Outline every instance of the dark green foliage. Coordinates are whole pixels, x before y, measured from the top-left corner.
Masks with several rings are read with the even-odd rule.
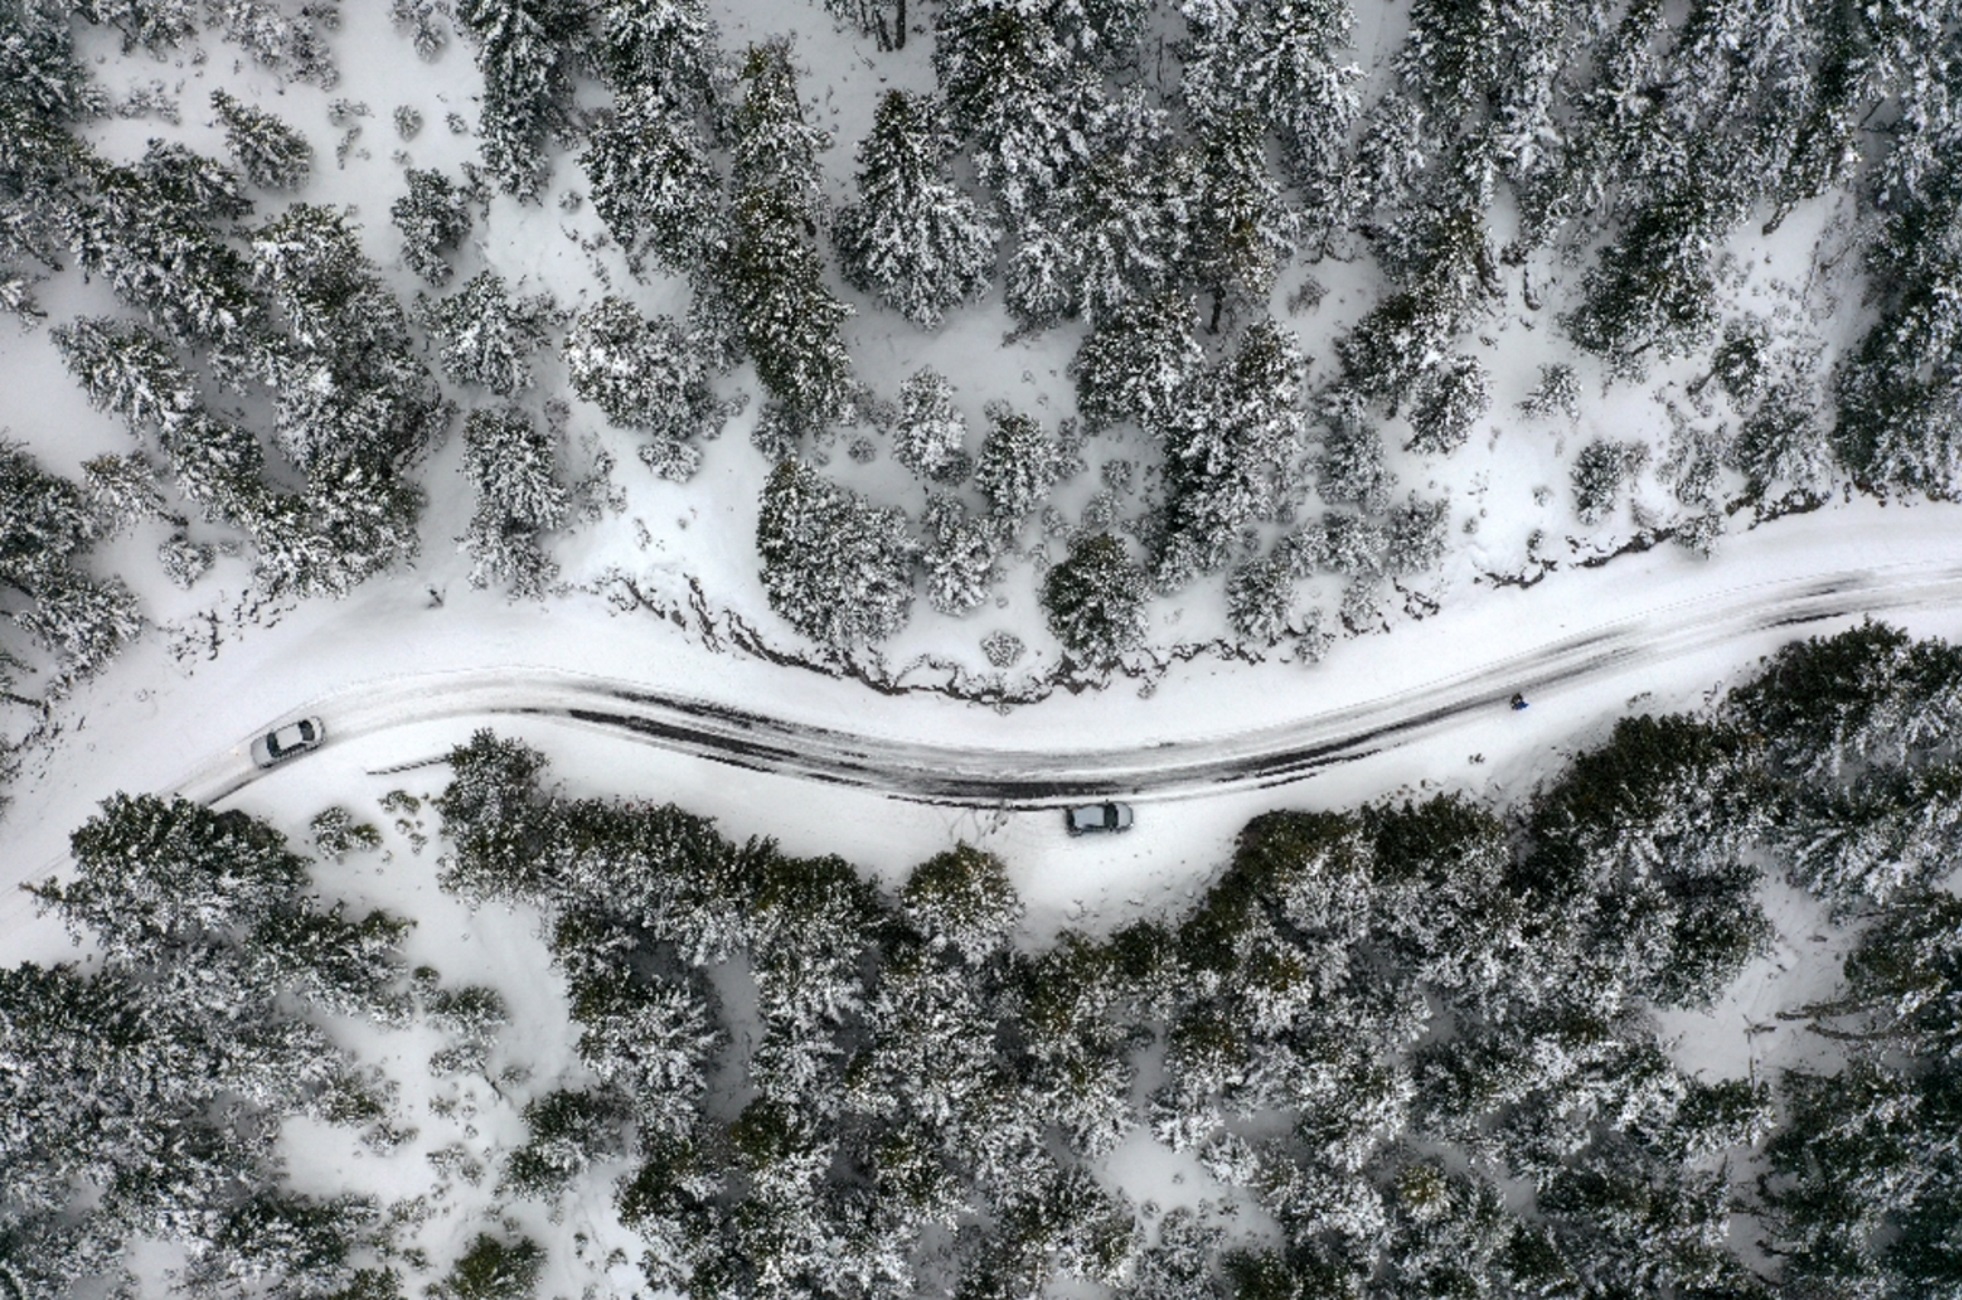
[[[458,247],[473,225],[466,193],[438,170],[409,168],[405,174],[409,191],[390,206],[390,218],[404,238],[404,261],[419,276],[434,286],[446,285],[454,272],[443,254]]]
[[[877,508],[794,460],[780,463],[765,486],[755,541],[763,567],[761,577],[771,607],[801,633],[835,649],[885,639],[905,624],[911,609],[911,542],[903,511]]]
[[[444,835],[456,846],[441,878],[445,887],[474,901],[522,898],[544,884],[550,819],[538,781],[545,768],[544,755],[520,742],[503,740],[484,729],[450,753],[451,782],[432,804],[443,819]]]
[[[523,1113],[529,1137],[509,1158],[504,1172],[504,1186],[517,1195],[533,1199],[552,1200],[594,1160],[616,1155],[623,1149],[624,1110],[619,1098],[603,1093],[560,1090],[527,1103]]]
[[[979,962],[1001,950],[1021,913],[1021,905],[999,859],[964,843],[915,867],[899,894],[900,913],[934,949],[950,949],[969,962]]]
[[[1129,558],[1121,540],[1101,533],[1072,544],[1068,557],[1051,568],[1043,580],[1042,599],[1050,629],[1073,660],[1093,670],[1112,667],[1122,656],[1144,644],[1147,588],[1145,572]]]
[[[290,190],[304,185],[311,174],[312,152],[306,137],[276,116],[239,101],[221,90],[212,92],[211,103],[225,129],[227,143],[241,170],[252,183],[265,189]]]
[[[1033,417],[997,406],[989,411],[991,423],[974,470],[973,483],[987,500],[993,520],[1006,532],[1012,533],[1045,500],[1051,488],[1062,478],[1066,466],[1062,450]]]
[[[444,1300],[532,1300],[537,1275],[544,1261],[544,1250],[526,1237],[508,1243],[488,1234],[480,1234],[465,1253],[459,1258],[446,1278],[431,1292]]]
[[[539,201],[549,173],[546,144],[570,125],[572,75],[582,46],[588,20],[587,8],[571,0],[460,0],[455,19],[477,47],[477,65],[485,80],[481,124],[484,161],[503,189],[524,201]]]
[[[956,189],[947,160],[954,144],[933,101],[901,91],[888,91],[878,102],[873,129],[859,149],[857,183],[859,202],[840,213],[835,232],[845,278],[923,328],[934,328],[946,311],[984,291],[994,266],[999,230],[974,201]]]
[[[1200,367],[1203,358],[1194,335],[1192,305],[1179,295],[1162,295],[1141,301],[1103,318],[1079,348],[1069,368],[1076,382],[1078,412],[1089,427],[1095,429],[1127,421],[1151,433],[1162,433],[1172,417],[1179,392]]]
[[[708,156],[708,141],[694,117],[654,90],[634,89],[621,93],[611,114],[595,125],[580,161],[591,183],[594,207],[637,270],[646,257],[671,273],[684,274],[696,269],[700,258],[727,238],[720,180]]]

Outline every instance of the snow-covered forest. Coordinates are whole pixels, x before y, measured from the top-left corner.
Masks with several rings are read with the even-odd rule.
[[[1194,1300],[1504,1296],[1932,1300],[1962,1296],[1961,649],[1859,617],[1893,586],[1916,631],[1958,632],[1951,525],[1962,460],[1962,0],[0,0],[0,858],[30,894],[0,899],[0,1296],[503,1300],[613,1296]],[[564,728],[503,724],[547,709],[506,682],[480,691],[498,726],[400,705],[517,668],[827,734],[855,789],[739,754],[688,778]],[[1098,755],[1211,744],[1320,715],[1343,720],[1335,779],[1304,752],[1290,777],[1157,801],[1090,772]],[[959,743],[1070,760],[990,809],[863,797],[886,752]],[[347,763],[256,773],[244,731],[309,706]],[[1138,829],[1063,859],[1057,801],[1084,788],[1140,799]],[[1514,671],[1536,698],[1507,734],[1448,728],[1402,696],[1450,685],[1453,717]],[[1655,682],[1613,674],[1668,619],[1711,625]],[[1790,606],[1727,622],[1775,579]],[[1589,601],[1652,621],[1567,620]],[[588,697],[559,720],[599,728]]]
[[[727,8],[700,0],[395,0],[387,10],[265,0],[20,0],[3,17],[0,298],[22,326],[0,356],[34,391],[9,395],[5,482],[9,660],[22,698],[58,697],[143,629],[327,595],[417,570],[523,599],[627,597],[667,613],[699,589],[774,650],[887,684],[925,664],[956,693],[1017,701],[1202,654],[1313,662],[1330,644],[1474,592],[1666,541],[1709,555],[1726,535],[1851,492],[1948,498],[1957,482],[1956,13],[1940,4],[1858,6],[1743,0],[1349,4],[827,0],[828,9]],[[86,452],[45,435],[79,420]],[[711,513],[711,537],[662,525]]]
[[[1872,624],[1791,646],[1705,715],[1630,716],[1527,799],[1496,807],[1455,794],[1255,818],[1190,909],[1031,943],[1002,861],[965,843],[922,862],[889,894],[840,857],[803,858],[658,800],[591,799],[556,790],[545,753],[483,730],[449,756],[450,780],[430,802],[395,792],[396,838],[338,806],[311,820],[309,860],[264,822],[179,801],[115,796],[74,837],[75,878],[36,889],[95,957],[0,973],[0,1159],[8,1171],[0,1281],[11,1295],[106,1294],[141,1260],[191,1295],[527,1297],[548,1260],[558,1293],[872,1297],[1100,1294],[1144,1300],[1291,1297],[1948,1295],[1962,1253],[1962,901],[1940,887],[1962,845],[1962,650]],[[1859,930],[1837,987],[1793,1012],[1830,1056],[1767,1075],[1701,1078],[1671,1060],[1657,1014],[1709,1005],[1770,943],[1765,878],[1795,885]],[[411,920],[316,897],[309,876],[406,836],[439,835],[441,887],[485,916],[512,908],[549,973],[462,986],[400,954]],[[461,1212],[468,1249],[433,1256],[428,1234]],[[289,1173],[280,1152],[315,1153]]]

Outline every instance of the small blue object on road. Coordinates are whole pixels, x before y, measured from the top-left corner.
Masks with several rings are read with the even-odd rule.
[[[1511,697],[1510,706],[1512,710],[1517,711],[1523,710],[1529,707],[1528,701],[1524,698],[1523,694],[1516,693]]]

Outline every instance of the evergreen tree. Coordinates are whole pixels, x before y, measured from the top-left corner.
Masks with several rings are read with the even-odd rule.
[[[1820,415],[1817,396],[1806,386],[1793,380],[1773,385],[1743,422],[1731,450],[1731,461],[1745,476],[1752,489],[1761,493],[1780,483],[1802,491],[1815,490],[1824,483],[1831,469],[1831,450]]]
[[[823,282],[823,263],[811,241],[822,193],[815,154],[829,142],[822,132],[806,125],[786,47],[767,45],[752,48],[745,63],[746,94],[735,120],[735,230],[731,258],[724,272],[732,305],[758,375],[792,433],[820,430],[852,410],[854,395],[850,362],[838,330],[852,310],[833,296]]]
[[[413,272],[432,285],[440,287],[448,283],[454,271],[443,254],[458,247],[472,226],[466,193],[437,170],[410,168],[405,173],[409,191],[390,206],[391,220],[404,237],[403,258]]]
[[[1387,506],[1394,477],[1385,465],[1382,439],[1376,427],[1369,421],[1363,398],[1355,389],[1342,385],[1325,391],[1317,403],[1317,418],[1323,432],[1322,451],[1316,463],[1318,493],[1329,504],[1353,504],[1368,513],[1378,513]]]
[[[992,516],[1001,529],[1011,534],[1032,511],[1045,500],[1051,488],[1063,477],[1066,462],[1061,448],[1034,419],[1000,405],[989,412],[991,424],[974,471],[974,484],[986,499]]]
[[[845,278],[923,328],[934,328],[947,310],[984,292],[994,264],[1000,232],[984,212],[955,186],[947,161],[954,144],[932,100],[895,90],[880,97],[872,131],[859,148],[857,182],[859,202],[839,213],[835,234]]]
[[[779,463],[764,489],[757,527],[757,548],[763,567],[761,576],[771,607],[801,633],[834,650],[885,639],[903,627],[910,613],[912,547],[902,510],[875,507],[794,460]]]
[[[1271,646],[1283,635],[1293,614],[1294,594],[1294,575],[1285,557],[1270,556],[1245,561],[1231,572],[1226,591],[1228,620],[1236,635],[1245,640]]]
[[[1121,541],[1102,533],[1074,542],[1067,558],[1050,569],[1042,586],[1042,601],[1051,630],[1072,660],[1094,669],[1109,668],[1125,654],[1144,644],[1147,586],[1143,570],[1129,559]]]
[[[676,274],[689,273],[727,238],[720,182],[707,153],[708,144],[695,117],[658,90],[637,85],[616,97],[612,113],[597,123],[579,160],[589,180],[594,208],[637,271],[649,255],[663,269]]]
[[[645,319],[625,300],[609,295],[580,313],[566,339],[563,355],[574,392],[597,406],[610,423],[651,433],[657,441],[642,448],[641,457],[659,473],[664,465],[673,469],[663,477],[686,478],[696,462],[695,441],[716,437],[730,408],[716,399],[695,340],[670,318]]]
[[[926,573],[927,601],[937,612],[958,618],[985,603],[999,577],[1000,534],[992,519],[974,517],[957,497],[945,493],[931,492],[921,521],[924,541],[919,554]]]
[[[901,382],[900,409],[892,437],[893,457],[917,477],[951,485],[966,477],[973,463],[965,451],[966,421],[952,402],[953,387],[944,375],[925,366]]]
[[[439,361],[446,376],[458,384],[481,384],[499,397],[509,397],[532,384],[529,355],[547,341],[549,329],[558,313],[548,293],[513,299],[497,272],[486,270],[470,280],[456,293],[426,305],[422,321],[440,343]]]
[[[713,26],[700,0],[602,0],[594,7],[599,21],[595,49],[600,69],[618,92],[645,87],[657,91],[672,104],[708,94],[713,54]]]
[[[1573,460],[1572,477],[1576,517],[1585,525],[1593,526],[1605,521],[1618,503],[1622,489],[1637,474],[1648,459],[1648,445],[1640,442],[1613,442],[1597,439],[1583,447]]]
[[[1069,366],[1076,383],[1078,412],[1092,431],[1127,421],[1150,433],[1162,434],[1173,418],[1182,389],[1200,369],[1203,355],[1193,334],[1191,305],[1179,295],[1167,294],[1141,301],[1106,318],[1086,337]]]
[[[221,90],[212,92],[211,102],[226,133],[227,144],[242,171],[253,184],[271,190],[291,190],[303,186],[310,177],[313,153],[305,136],[274,115],[244,103]]]
[[[1410,418],[1413,436],[1404,449],[1427,454],[1446,455],[1465,444],[1476,421],[1490,405],[1490,375],[1473,357],[1458,355],[1440,364],[1420,386]]]
[[[538,428],[528,414],[514,407],[473,411],[465,426],[465,471],[475,486],[477,505],[461,545],[473,560],[470,581],[473,586],[505,585],[516,599],[544,596],[558,570],[543,550],[540,535],[564,525],[570,513],[569,497],[559,479],[552,433]]]
[[[572,0],[460,0],[456,7],[456,20],[477,47],[476,62],[485,84],[481,124],[484,162],[504,190],[524,201],[537,201],[543,192],[549,170],[546,142],[565,132],[570,123],[573,70],[584,46],[588,16],[586,8]]]

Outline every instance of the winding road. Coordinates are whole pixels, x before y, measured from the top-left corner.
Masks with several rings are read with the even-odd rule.
[[[1436,733],[1473,714],[1498,709],[1516,689],[1531,695],[1556,684],[1696,653],[1752,633],[1864,615],[1882,616],[1929,608],[1962,608],[1962,560],[1950,557],[1850,570],[1801,579],[1745,584],[1609,621],[1461,671],[1337,709],[1253,730],[1105,750],[1047,751],[956,746],[857,735],[848,731],[795,723],[622,681],[540,670],[489,670],[398,678],[344,690],[306,702],[294,711],[322,715],[334,739],[365,735],[413,723],[459,718],[537,717],[608,732],[691,756],[783,775],[874,790],[896,798],[958,806],[1045,808],[1088,797],[1120,794],[1172,798],[1286,783]],[[176,784],[177,792],[212,803],[235,793],[261,775],[245,758],[233,754],[213,761]],[[440,754],[385,769],[391,772],[441,764]]]

